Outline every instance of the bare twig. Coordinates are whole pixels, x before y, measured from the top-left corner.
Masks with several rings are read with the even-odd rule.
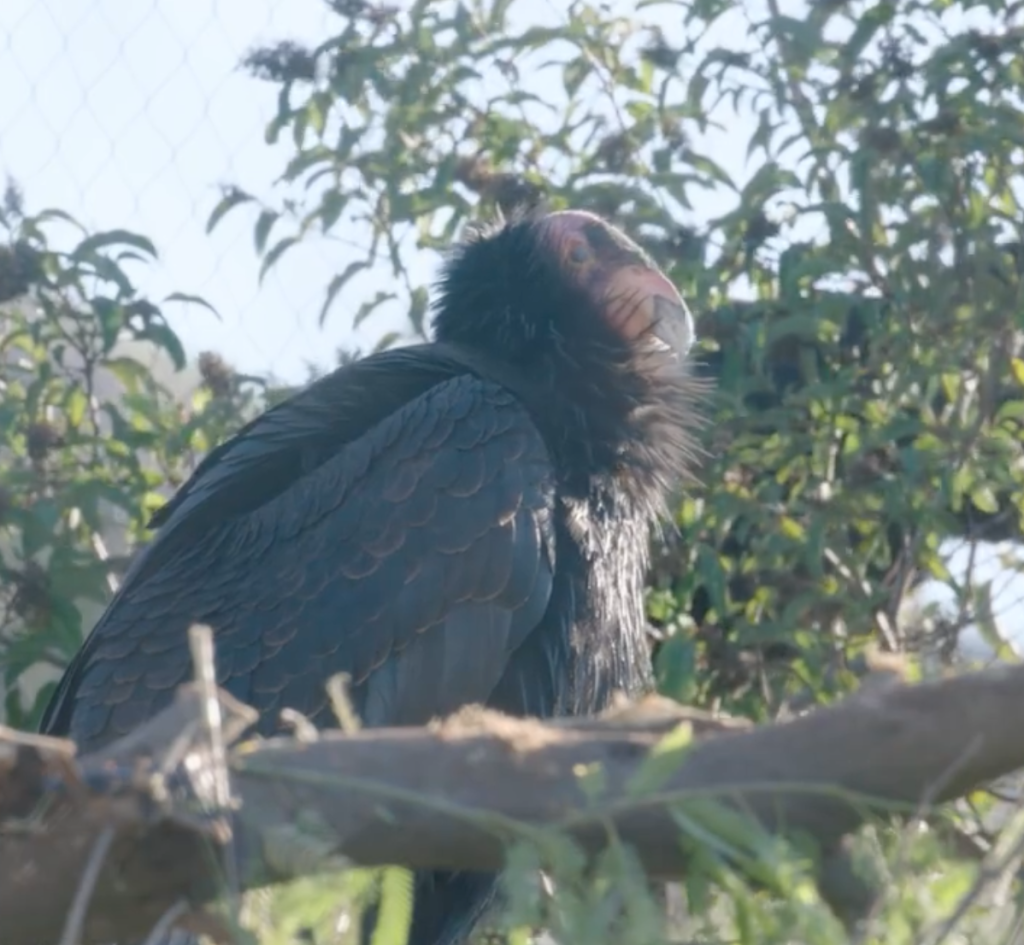
[[[189,628],[189,642],[193,663],[195,680],[202,698],[204,710],[203,715],[204,728],[210,749],[214,780],[215,802],[221,811],[229,810],[232,800],[226,750],[223,739],[221,705],[218,696],[215,669],[213,635],[211,627],[196,624]]]
[[[190,911],[187,901],[183,899],[179,899],[161,916],[146,939],[143,945],[159,945],[170,930],[174,927],[178,920]]]
[[[219,815],[226,815],[233,807],[230,773],[224,736],[221,703],[216,683],[213,633],[210,627],[197,624],[189,628],[189,642],[193,663],[195,682],[202,700],[204,729],[208,744],[215,805]],[[224,859],[227,888],[232,901],[233,912],[237,912],[240,901],[241,891],[237,860],[230,821],[225,819],[223,824],[224,836],[228,845],[228,854]]]
[[[77,945],[83,939],[82,933],[89,906],[105,861],[117,832],[113,826],[106,826],[95,840],[69,911],[68,911],[59,945]]]

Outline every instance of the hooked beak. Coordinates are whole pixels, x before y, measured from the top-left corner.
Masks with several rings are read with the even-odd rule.
[[[694,341],[695,331],[693,318],[680,294],[666,276],[646,259],[638,246],[617,228],[586,211],[566,210],[547,215],[540,224],[541,232],[561,262],[564,270],[600,304],[609,323],[628,341],[673,363],[684,361]]]
[[[694,341],[694,324],[692,316],[680,294],[666,276],[656,269],[645,265],[638,264],[621,267],[608,281],[606,292],[609,320],[628,339],[648,343],[651,349],[680,360],[686,357]]]

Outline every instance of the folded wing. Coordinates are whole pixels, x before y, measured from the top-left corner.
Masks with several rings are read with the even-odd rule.
[[[214,627],[219,683],[262,713],[261,729],[271,731],[281,707],[295,708],[320,724],[332,724],[325,683],[336,672],[350,673],[356,707],[368,725],[415,724],[489,697],[548,607],[554,574],[553,483],[546,448],[525,410],[505,388],[466,373],[422,384],[425,388],[358,435],[331,448],[327,409],[289,426],[287,415],[252,425],[208,460],[171,506],[154,543],[137,558],[122,587],[63,679],[44,720],[43,730],[72,736],[84,750],[124,734],[167,704],[175,688],[191,676],[186,628],[195,621]],[[539,694],[521,696],[536,711],[546,711],[553,682],[542,673],[515,686],[537,685]]]

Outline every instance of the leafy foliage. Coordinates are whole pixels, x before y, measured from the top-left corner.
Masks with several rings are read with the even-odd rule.
[[[280,93],[267,141],[289,138],[295,148],[271,199],[228,187],[208,224],[248,208],[264,274],[301,240],[322,238],[346,245],[348,256],[325,289],[321,320],[343,309],[356,325],[387,308],[405,311],[411,335],[424,335],[429,302],[418,251],[443,248],[466,222],[536,202],[593,209],[637,235],[693,303],[701,341],[698,371],[716,381],[704,433],[703,485],[679,500],[675,532],[658,544],[649,596],[660,688],[674,697],[766,719],[852,689],[873,647],[952,661],[961,631],[973,624],[998,648],[989,586],[948,566],[950,544],[1019,543],[1024,505],[1024,393],[1022,196],[1024,39],[1005,3],[943,0],[821,0],[809,5],[703,0],[615,5],[577,0],[538,25],[536,1],[416,0],[407,6],[360,0],[325,0],[337,15],[337,30],[313,50],[288,42],[251,52],[244,65]],[[0,387],[0,530],[3,540],[1,658],[8,686],[32,663],[65,663],[85,629],[80,601],[102,602],[122,562],[103,553],[101,506],[119,508],[129,537],[196,458],[263,400],[215,358],[201,364],[206,386],[183,417],[140,362],[116,354],[121,338],[146,338],[180,363],[182,350],[155,305],[138,297],[123,265],[154,253],[145,238],[126,232],[87,235],[67,254],[49,249],[49,227],[74,222],[55,212],[26,217],[12,192],[2,216],[10,239],[0,250]],[[813,856],[753,837],[703,810],[679,813],[683,840],[696,851],[680,938],[829,943],[848,940],[811,881]],[[599,864],[554,837],[549,846],[523,841],[510,854],[508,910],[499,922],[518,943],[531,925],[547,924],[564,944],[660,941],[660,913],[627,850],[614,844]],[[865,841],[884,896],[861,931],[863,942],[940,942],[952,932],[989,943],[1009,934],[1018,899],[986,894],[1004,872],[948,863],[939,840],[879,831]],[[258,923],[268,941],[351,940],[351,926],[339,931],[329,886],[310,881],[281,891]],[[959,612],[939,618],[914,611],[914,594],[927,579],[952,589]],[[46,690],[30,705],[12,690],[6,710],[16,724],[32,724]],[[381,936],[403,927],[408,901],[391,875],[394,902]],[[725,129],[747,166],[740,172],[710,142]],[[127,393],[118,400],[96,396],[97,372],[114,374]],[[539,865],[554,877],[559,893],[551,900],[535,882]],[[363,292],[360,276],[386,274],[386,291]],[[345,233],[370,232],[370,246],[355,249]]]
[[[65,213],[54,210],[26,216],[19,192],[10,185],[0,219],[9,239],[0,249],[0,611],[0,663],[7,721],[33,729],[50,693],[51,681],[79,648],[84,632],[109,598],[133,542],[141,538],[146,520],[212,445],[224,438],[255,404],[253,391],[237,383],[228,367],[214,355],[204,355],[199,362],[204,384],[184,410],[155,379],[143,355],[162,351],[178,369],[185,365],[185,353],[158,306],[136,293],[127,264],[152,259],[157,253],[148,238],[125,231],[88,234]],[[51,248],[53,230],[61,224],[79,237],[68,252]]]

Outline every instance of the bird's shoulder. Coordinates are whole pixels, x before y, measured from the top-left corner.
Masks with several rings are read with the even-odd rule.
[[[208,503],[213,495],[224,491],[219,508],[225,515],[253,509],[372,429],[377,424],[436,385],[467,373],[467,364],[447,356],[435,345],[418,345],[378,353],[342,366],[259,415],[208,454],[172,499],[154,514],[149,525],[159,528],[184,511]],[[230,482],[230,493],[223,487]]]
[[[381,352],[343,366],[255,418],[205,457],[179,491],[151,517],[150,526],[159,530],[151,549],[163,545],[168,553],[182,541],[190,541],[232,520],[253,512],[304,481],[322,465],[346,453],[353,457],[349,465],[369,465],[389,440],[399,435],[429,445],[425,429],[479,409],[499,410],[507,422],[515,422],[539,439],[527,409],[519,403],[514,378],[497,366],[453,345],[423,344]],[[156,561],[137,561],[148,570]]]

